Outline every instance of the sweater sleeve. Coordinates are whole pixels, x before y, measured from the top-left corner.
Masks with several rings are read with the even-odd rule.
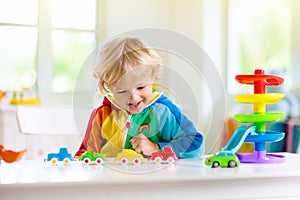
[[[97,107],[99,108],[94,109],[90,116],[86,130],[85,135],[81,144],[78,151],[76,152],[75,157],[80,157],[83,153],[87,151],[94,152],[100,152],[101,144],[102,140],[101,133],[101,107]]]
[[[166,105],[162,104],[157,104],[154,109],[154,113],[155,112],[160,122],[159,124],[160,134],[162,141],[158,143],[161,149],[165,146],[171,146],[173,150],[179,158],[199,158],[202,151],[204,139],[203,135],[197,131],[193,123],[182,113],[180,109],[173,104]]]

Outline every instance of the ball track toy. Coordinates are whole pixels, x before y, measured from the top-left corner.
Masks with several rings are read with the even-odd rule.
[[[284,79],[274,75],[265,75],[263,69],[256,69],[253,75],[236,75],[236,81],[242,84],[247,84],[254,85],[254,94],[237,95],[235,98],[237,102],[247,104],[253,104],[254,108],[254,114],[239,114],[235,115],[235,119],[243,123],[253,123],[255,130],[247,135],[244,141],[247,142],[254,142],[254,152],[250,153],[236,153],[241,163],[276,163],[285,161],[283,156],[276,154],[272,154],[266,153],[266,142],[272,142],[279,141],[283,139],[286,133],[271,131],[266,131],[266,123],[271,122],[277,121],[283,119],[284,115],[283,113],[266,113],[266,104],[274,104],[281,100],[284,96],[284,94],[276,93],[266,93],[266,86],[277,86],[283,83]]]

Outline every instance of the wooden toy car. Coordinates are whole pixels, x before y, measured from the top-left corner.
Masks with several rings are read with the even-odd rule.
[[[139,154],[133,150],[131,149],[123,149],[122,152],[118,153],[116,158],[113,160],[118,161],[122,164],[124,164],[124,165],[129,163],[129,161],[132,161],[133,164],[139,164],[144,161],[145,161],[145,158],[140,154]]]
[[[85,164],[96,164],[101,165],[105,162],[103,161],[107,161],[107,158],[102,154],[96,153],[87,152],[83,153],[79,159],[79,161],[81,161]]]
[[[62,147],[61,149],[60,147],[59,153],[50,153],[47,155],[47,159],[44,160],[47,161],[48,161],[52,163],[53,164],[59,164],[57,163],[62,162],[66,165],[70,164],[71,161],[74,161],[74,159],[70,153],[69,153],[67,148],[66,147]]]
[[[171,147],[170,146],[166,146],[164,147],[162,152],[156,152],[152,153],[151,157],[148,158],[149,161],[155,161],[153,162],[160,164],[158,163],[166,162],[170,164],[174,163],[178,159],[176,155],[173,151]]]
[[[225,150],[220,150],[222,151],[218,152],[214,155],[207,158],[206,157],[205,164],[205,165],[210,166],[213,168],[222,167],[229,167],[227,168],[238,167],[240,164],[240,162],[237,156],[231,151]]]

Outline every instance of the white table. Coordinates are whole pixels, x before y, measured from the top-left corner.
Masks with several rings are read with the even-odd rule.
[[[158,199],[207,199],[267,199],[300,199],[300,155],[287,153],[281,153],[286,156],[286,162],[279,164],[242,164],[237,168],[223,168],[213,169],[203,165],[203,160],[180,160],[176,164],[169,166],[144,163],[139,166],[131,165],[124,166],[111,162],[101,166],[85,166],[77,162],[72,163],[70,166],[53,166],[46,164],[41,160],[23,160],[17,163],[8,164],[2,161],[0,168],[0,200],[33,200],[37,199],[48,200],[68,199],[75,200],[106,199]]]

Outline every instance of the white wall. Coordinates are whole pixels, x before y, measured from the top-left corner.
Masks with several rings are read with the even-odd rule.
[[[300,29],[300,12],[299,14],[300,1],[296,0],[293,0],[292,3],[292,49],[292,67],[292,74],[293,84],[293,88],[298,88],[298,92],[300,89],[300,81],[299,77],[300,73]]]
[[[102,0],[99,6],[104,6],[100,9],[105,9],[105,16],[103,21],[104,29],[103,33],[107,37],[126,31],[143,27],[155,27],[168,28],[182,32],[196,39],[199,43],[201,39],[202,1],[192,0],[183,1],[177,0],[129,0],[125,1],[115,0]]]

